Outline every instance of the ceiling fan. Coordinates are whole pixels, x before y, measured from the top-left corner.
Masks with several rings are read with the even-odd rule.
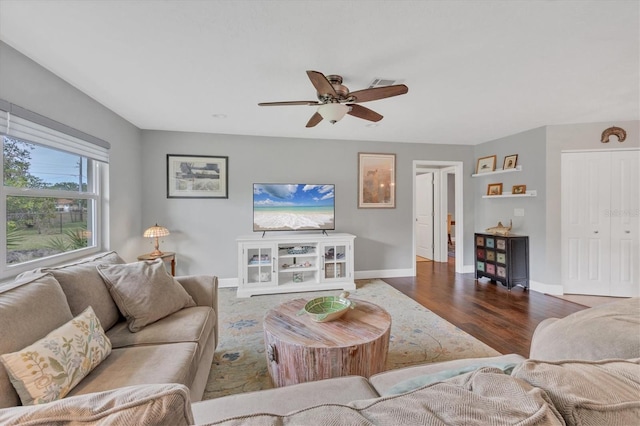
[[[317,92],[318,101],[299,101],[265,102],[257,104],[261,106],[295,106],[299,105],[318,106],[318,109],[307,122],[306,127],[314,127],[324,119],[334,124],[348,114],[356,117],[374,122],[380,121],[383,116],[370,109],[363,107],[359,103],[378,100],[408,93],[408,87],[403,84],[371,88],[350,92],[346,86],[342,85],[343,79],[338,75],[325,75],[320,72],[308,70],[307,74]]]

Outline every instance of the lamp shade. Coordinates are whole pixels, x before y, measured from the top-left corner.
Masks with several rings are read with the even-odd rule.
[[[155,225],[149,228],[144,231],[143,237],[147,238],[162,237],[167,236],[170,234],[169,230],[165,227],[160,226],[156,223]]]
[[[351,112],[351,107],[338,103],[327,103],[319,106],[317,111],[323,118],[333,124],[341,120],[350,110]]]

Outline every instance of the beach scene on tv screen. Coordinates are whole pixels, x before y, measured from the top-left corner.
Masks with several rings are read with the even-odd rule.
[[[254,184],[253,192],[254,218],[254,231],[293,230],[334,230],[334,185],[286,184]]]

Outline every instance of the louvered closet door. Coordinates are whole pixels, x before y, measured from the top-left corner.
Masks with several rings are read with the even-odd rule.
[[[640,171],[640,151],[611,152],[611,201],[609,213],[611,224],[611,296],[640,296]]]
[[[584,152],[586,153],[562,153],[562,252],[563,278],[564,293],[575,294],[610,295],[610,255],[611,251],[610,216],[604,213],[609,209],[610,201],[611,174],[610,165],[610,153]]]

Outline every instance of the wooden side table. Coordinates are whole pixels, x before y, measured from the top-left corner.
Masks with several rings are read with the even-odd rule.
[[[275,387],[341,376],[358,375],[368,377],[384,370],[389,346],[391,318],[387,311],[377,305],[360,300],[352,299],[356,306],[337,320],[321,323],[315,322],[306,314],[298,315],[308,301],[303,299],[296,299],[287,302],[269,311],[264,318],[264,332],[268,369]]]
[[[176,254],[175,252],[163,252],[163,254],[156,256],[149,254],[151,253],[141,255],[136,258],[140,261],[153,260],[160,258],[165,262],[170,262],[171,268],[171,272],[172,276],[175,276]]]

